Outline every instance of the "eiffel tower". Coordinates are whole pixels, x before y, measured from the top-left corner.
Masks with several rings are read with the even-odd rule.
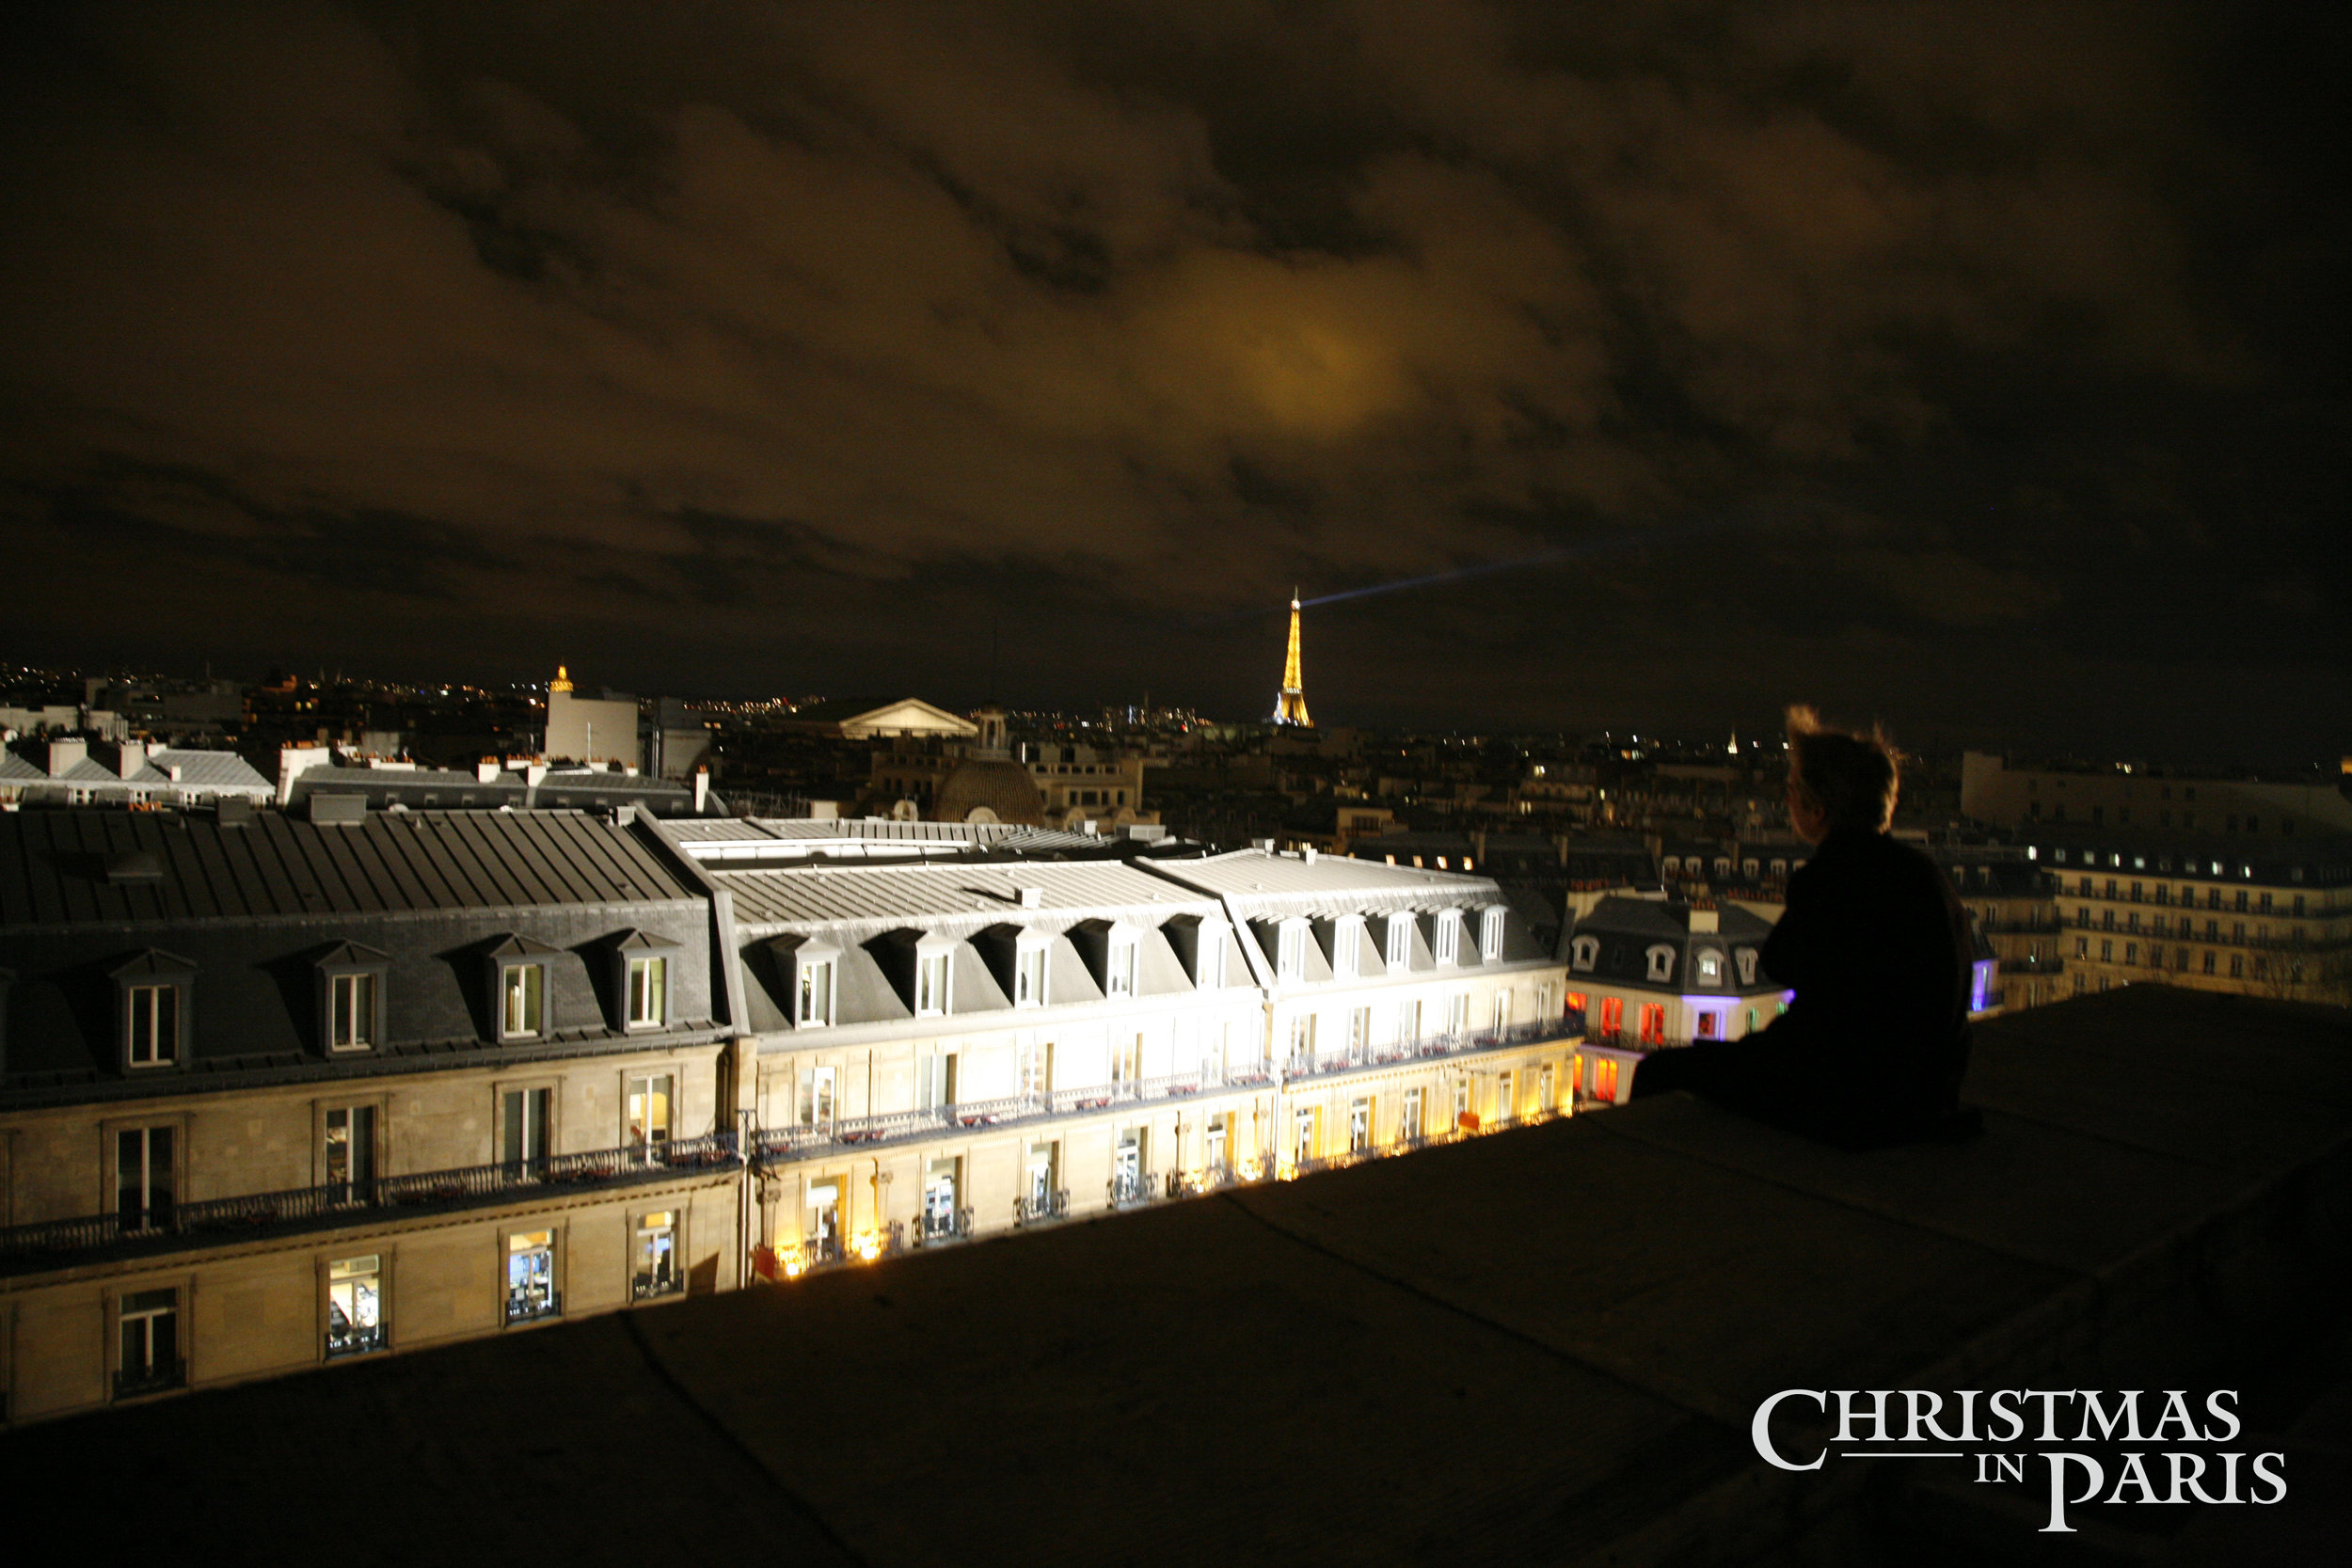
[[[1300,649],[1300,603],[1295,587],[1290,606],[1290,626],[1282,685],[1272,721],[1278,723],[1312,727],[1303,694]]]

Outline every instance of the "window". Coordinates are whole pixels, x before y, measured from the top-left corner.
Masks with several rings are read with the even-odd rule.
[[[1114,933],[1107,949],[1106,995],[1113,999],[1131,997],[1136,993],[1139,953],[1139,944],[1132,935],[1123,936]]]
[[[1304,975],[1305,923],[1290,920],[1279,927],[1278,938],[1278,980],[1286,983],[1297,981]]]
[[[1120,1130],[1113,1154],[1112,1176],[1112,1195],[1114,1201],[1123,1203],[1138,1201],[1149,1197],[1148,1180],[1145,1169],[1145,1132],[1143,1129],[1131,1127]]]
[[[2201,973],[2208,975],[2216,974],[2216,955],[2212,950],[2207,950],[2202,954],[2201,962]]]
[[[1713,986],[1724,984],[1724,969],[1723,953],[1711,948],[1702,948],[1695,954],[1698,984]]]
[[[2114,944],[2111,939],[2102,939],[2100,945],[2099,959],[2103,962],[2112,961]]]
[[[1470,1086],[1467,1080],[1456,1080],[1452,1086],[1453,1116],[1452,1126],[1458,1128],[1476,1126],[1476,1119],[1470,1104]]]
[[[1422,1135],[1423,1118],[1422,1111],[1423,1090],[1418,1086],[1405,1089],[1398,1132],[1400,1139],[1408,1140],[1417,1139]]]
[[[1370,1044],[1372,1013],[1369,1006],[1353,1009],[1347,1014],[1347,1047],[1351,1054],[1359,1053]]]
[[[1547,1063],[1540,1068],[1538,1085],[1538,1110],[1549,1111],[1555,1106],[1555,1069],[1551,1064]]]
[[[1499,1036],[1511,1025],[1514,999],[1513,992],[1508,987],[1496,991],[1493,1000],[1493,1030]]]
[[[388,1343],[382,1309],[381,1259],[377,1254],[330,1260],[327,1270],[326,1355],[330,1359],[384,1350]]]
[[[1578,972],[1590,973],[1595,967],[1600,943],[1597,936],[1583,935],[1573,938],[1571,944],[1571,967]]]
[[[1369,1097],[1357,1097],[1350,1101],[1348,1126],[1348,1146],[1350,1152],[1361,1152],[1369,1149],[1372,1144],[1373,1102]]]
[[[369,972],[333,974],[328,978],[328,1047],[337,1052],[369,1049],[377,1043],[378,974]]]
[[[803,1027],[825,1026],[832,1023],[834,1016],[834,961],[830,958],[803,960],[798,966],[796,1022]]]
[[[1226,949],[1223,926],[1205,922],[1197,929],[1196,984],[1200,990],[1221,989],[1225,983]]]
[[[321,1170],[329,1204],[368,1204],[374,1200],[373,1180],[376,1167],[376,1108],[373,1103],[327,1107],[324,1112]]]
[[[832,1066],[818,1066],[803,1069],[800,1077],[797,1114],[798,1125],[829,1133],[835,1125],[838,1111],[837,1099],[838,1069]]]
[[[179,987],[160,984],[129,987],[128,1061],[135,1068],[176,1065],[179,1058]]]
[[[1602,997],[1600,1011],[1600,1032],[1606,1036],[1614,1036],[1622,1032],[1623,999],[1615,997]]]
[[[1652,945],[1645,950],[1647,978],[1652,981],[1670,981],[1674,976],[1676,951],[1672,945],[1661,943]]]
[[[118,1308],[118,1359],[115,1377],[115,1398],[123,1400],[181,1386],[184,1376],[179,1338],[180,1291],[176,1287],[133,1292],[120,1296]]]
[[[1050,948],[1044,942],[1021,944],[1016,950],[1014,1005],[1019,1007],[1044,1006],[1047,995],[1047,969]]]
[[[1317,1109],[1311,1106],[1299,1106],[1295,1111],[1294,1119],[1293,1159],[1295,1163],[1303,1164],[1314,1159],[1316,1147],[1315,1126],[1317,1117]]]
[[[1017,1048],[1021,1094],[1034,1096],[1049,1093],[1054,1086],[1055,1044],[1049,1040],[1022,1041]]]
[[[1110,1048],[1110,1080],[1113,1085],[1132,1087],[1141,1077],[1142,1037],[1138,1034],[1113,1042]]]
[[[2232,978],[2242,978],[2244,974],[2244,954],[2233,953],[2230,958],[2230,974]]]
[[[1041,1218],[1052,1214],[1059,1207],[1058,1140],[1033,1143],[1029,1149],[1025,1176],[1025,1193],[1024,1203],[1026,1218]]]
[[[506,1239],[506,1274],[505,1322],[510,1324],[560,1315],[560,1296],[555,1278],[555,1233],[549,1229],[510,1233]]]
[[[1594,1064],[1591,1094],[1597,1099],[1614,1103],[1617,1092],[1620,1064],[1615,1057],[1602,1057]]]
[[[1516,1119],[1518,1079],[1512,1071],[1506,1069],[1499,1072],[1497,1080],[1496,1116],[1498,1122]]]
[[[625,1087],[626,1110],[625,1145],[648,1158],[660,1154],[673,1136],[673,1111],[675,1101],[675,1077],[669,1073],[628,1077]]]
[[[1467,992],[1456,992],[1448,998],[1448,1034],[1456,1037],[1466,1034],[1469,1030],[1470,999]]]
[[[1315,1016],[1311,1013],[1301,1013],[1292,1019],[1290,1055],[1295,1060],[1311,1059],[1315,1044]]]
[[[628,963],[628,1004],[627,1023],[629,1028],[658,1027],[667,1022],[668,1015],[667,958],[663,956],[632,957]]]
[[[960,1220],[961,1157],[933,1158],[927,1166],[920,1224],[923,1234],[928,1240],[956,1235],[965,1228]]]
[[[1435,936],[1435,961],[1441,965],[1457,963],[1462,914],[1458,910],[1440,911],[1437,918]]]
[[[948,1007],[948,997],[950,953],[945,950],[918,951],[916,958],[914,1010],[917,1016],[945,1014]]]
[[[535,1037],[542,1034],[545,1015],[545,965],[538,963],[509,963],[501,967],[501,1035],[502,1038]]]
[[[1208,1118],[1204,1133],[1204,1164],[1211,1171],[1220,1170],[1226,1165],[1228,1157],[1228,1114],[1218,1112]]]
[[[1645,1045],[1664,1044],[1664,1008],[1663,1004],[1642,1004],[1639,1012],[1639,1039]]]
[[[1402,973],[1409,967],[1411,947],[1412,923],[1410,915],[1396,913],[1389,917],[1384,935],[1384,965],[1389,972]]]
[[[1479,945],[1482,960],[1489,962],[1499,960],[1502,956],[1502,947],[1507,911],[1501,907],[1489,907],[1482,911],[1481,928]]]
[[[1333,922],[1331,931],[1331,966],[1335,977],[1344,979],[1356,978],[1359,972],[1359,957],[1362,936],[1360,921],[1353,916],[1341,918]]]
[[[2089,941],[2087,937],[2077,936],[2075,942],[2075,957],[2079,958],[2087,958],[2089,954]]]
[[[936,1112],[956,1104],[959,1069],[959,1053],[955,1052],[938,1052],[919,1056],[916,1063],[915,1102],[918,1110]]]
[[[507,1167],[510,1175],[534,1178],[544,1173],[552,1144],[549,1124],[554,1095],[549,1087],[506,1089],[500,1094],[500,1162]]]
[[[634,1224],[631,1243],[631,1299],[644,1300],[677,1293],[684,1284],[677,1266],[677,1211],[658,1211],[640,1215]]]
[[[1719,1019],[1722,1015],[1710,1010],[1695,1010],[1694,1015],[1694,1037],[1698,1039],[1713,1039],[1719,1037]]]
[[[120,1129],[115,1132],[117,1217],[121,1232],[127,1234],[168,1228],[173,1217],[177,1187],[175,1157],[178,1129],[174,1124]]]

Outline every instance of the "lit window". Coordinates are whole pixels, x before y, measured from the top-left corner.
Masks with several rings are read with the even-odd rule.
[[[1132,937],[1121,939],[1115,937],[1107,949],[1107,995],[1114,999],[1133,996],[1136,991],[1139,957],[1139,945]]]
[[[1724,984],[1724,971],[1723,955],[1715,949],[1700,949],[1696,956],[1697,979],[1700,984],[1712,986]]]
[[[631,1299],[644,1300],[678,1292],[683,1283],[677,1265],[676,1230],[677,1212],[674,1211],[660,1211],[639,1215],[633,1229],[631,1251]]]
[[[1139,1081],[1142,1051],[1142,1037],[1138,1035],[1113,1043],[1110,1048],[1110,1081],[1114,1086],[1131,1086]]]
[[[632,1077],[628,1080],[626,1094],[626,1144],[629,1148],[648,1156],[658,1153],[673,1137],[674,1077],[670,1073]]]
[[[115,1376],[115,1398],[125,1399],[177,1386],[184,1380],[179,1336],[180,1301],[177,1288],[165,1288],[128,1293],[120,1298],[118,1310],[118,1361]]]
[[[365,1204],[374,1202],[373,1179],[376,1161],[375,1107],[371,1104],[328,1107],[324,1113],[321,1168],[330,1204]]]
[[[555,1235],[550,1229],[511,1233],[507,1239],[505,1322],[512,1323],[556,1316],[560,1313],[560,1293],[555,1284]]]
[[[1352,1100],[1349,1110],[1348,1145],[1350,1152],[1359,1152],[1369,1149],[1372,1144],[1373,1102],[1369,1097],[1359,1097]]]
[[[504,1038],[535,1037],[543,1032],[544,1015],[545,966],[537,963],[520,963],[501,966],[501,1034]]]
[[[1664,1043],[1664,1007],[1662,1004],[1644,1004],[1640,1006],[1638,1018],[1639,1038],[1644,1045],[1660,1045]]]
[[[1423,1090],[1419,1087],[1410,1087],[1404,1092],[1398,1132],[1400,1139],[1407,1140],[1416,1139],[1422,1135],[1422,1117]]]
[[[826,1132],[833,1131],[837,1116],[837,1068],[831,1066],[821,1066],[803,1069],[799,1085],[798,1122],[801,1126]]]
[[[666,1023],[668,1015],[667,959],[662,955],[630,958],[628,968],[628,1025],[632,1028],[655,1027]]]
[[[326,1354],[331,1359],[386,1349],[388,1343],[382,1307],[380,1256],[368,1255],[331,1261],[328,1266]]]

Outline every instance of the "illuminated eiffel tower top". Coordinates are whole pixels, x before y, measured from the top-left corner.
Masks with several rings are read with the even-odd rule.
[[[1295,588],[1290,609],[1289,636],[1281,688],[1273,718],[1273,722],[1312,727],[1303,692],[1300,649],[1300,602]]]

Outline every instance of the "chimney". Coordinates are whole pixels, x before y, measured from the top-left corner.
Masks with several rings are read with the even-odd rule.
[[[1698,910],[1694,909],[1689,914],[1689,929],[1693,933],[1716,933],[1720,931],[1719,912],[1716,909]]]
[[[74,768],[87,759],[87,743],[84,738],[52,739],[48,744],[48,773],[51,778],[63,777]]]
[[[476,773],[478,784],[488,784],[498,782],[501,771],[501,765],[495,757],[482,757],[477,765]]]
[[[1317,850],[1312,845],[1302,847],[1302,861],[1309,865],[1315,863],[1317,857]]]
[[[709,771],[707,767],[698,767],[693,777],[693,813],[699,816],[706,814],[709,788]]]
[[[139,743],[124,742],[117,747],[117,773],[122,780],[130,780],[144,769],[148,760],[145,747]]]
[[[1029,886],[1017,889],[1019,907],[1027,910],[1037,910],[1042,907],[1043,888]]]

